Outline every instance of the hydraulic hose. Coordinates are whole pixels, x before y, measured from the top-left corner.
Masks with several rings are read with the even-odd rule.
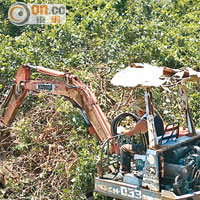
[[[111,124],[111,130],[112,136],[118,135],[117,134],[117,128],[120,124],[126,117],[130,117],[132,118],[134,122],[138,122],[140,118],[134,114],[130,113],[122,113],[120,114],[114,118]]]

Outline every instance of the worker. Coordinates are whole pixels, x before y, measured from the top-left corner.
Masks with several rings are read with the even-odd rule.
[[[145,154],[148,146],[149,145],[148,130],[147,124],[146,107],[144,98],[139,98],[134,101],[134,106],[132,107],[136,110],[137,114],[140,118],[140,119],[135,125],[133,129],[129,130],[125,130],[125,128],[120,126],[121,127],[117,127],[117,133],[119,134],[123,134],[127,136],[132,136],[138,133],[141,133],[142,139],[139,144],[126,144],[122,145],[120,151],[121,169],[117,176],[113,179],[116,180],[121,180],[123,179],[123,175],[127,173],[130,173],[130,165],[131,157],[135,154]],[[162,135],[164,132],[164,128],[163,121],[159,115],[154,116],[154,122],[157,135],[157,137]]]

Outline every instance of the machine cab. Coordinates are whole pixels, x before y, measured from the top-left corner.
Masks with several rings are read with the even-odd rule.
[[[134,143],[134,137],[128,137],[116,134],[116,128],[127,116],[131,117],[134,121],[139,121],[138,117],[130,113],[124,113],[116,117],[111,128],[113,136],[106,141],[102,147],[101,157],[97,165],[98,171],[98,176],[95,180],[95,191],[106,196],[122,199],[141,199],[139,200],[160,199],[200,199],[200,136],[195,129],[188,101],[184,84],[187,81],[196,81],[200,78],[200,73],[189,69],[184,71],[180,70],[175,70],[163,67],[157,67],[147,64],[136,63],[117,73],[110,82],[117,86],[137,88],[135,87],[142,87],[145,91],[145,98],[147,119],[149,144],[146,154],[142,155],[134,154],[131,164],[131,173],[125,174],[122,181],[115,181],[114,177],[119,170],[120,164],[120,147],[125,143]],[[154,111],[151,96],[151,88],[165,86],[170,84],[177,85],[186,115],[187,126],[186,130],[180,129],[178,122],[173,122],[165,127],[163,135],[157,137],[154,121]]]

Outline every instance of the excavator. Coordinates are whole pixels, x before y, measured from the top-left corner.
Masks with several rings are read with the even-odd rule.
[[[62,95],[67,97],[72,104],[76,107],[80,108],[81,113],[85,120],[88,125],[88,131],[92,134],[96,133],[100,140],[104,141],[112,135],[110,129],[110,125],[105,115],[101,109],[99,103],[94,95],[88,87],[76,76],[69,73],[60,72],[55,70],[44,68],[44,67],[28,65],[23,65],[19,67],[14,80],[13,84],[7,97],[3,102],[2,107],[6,108],[6,111],[2,121],[4,125],[9,127],[12,123],[22,102],[28,91],[34,90],[37,91],[41,91],[51,93],[57,95]],[[45,80],[30,80],[31,70],[46,74],[51,76],[58,77],[62,80],[59,81]]]
[[[100,159],[97,164],[98,177],[95,178],[95,184],[94,191],[102,195],[114,198],[128,200],[168,200],[172,199],[189,200],[200,200],[200,136],[199,131],[195,129],[190,108],[188,102],[186,91],[185,82],[190,81],[197,82],[200,77],[200,73],[190,69],[183,70],[164,67],[158,67],[143,63],[135,63],[116,74],[111,81],[113,85],[125,88],[133,88],[142,87],[145,92],[145,99],[149,141],[149,145],[144,155],[133,154],[131,165],[131,172],[125,175],[122,180],[118,181],[114,179],[120,168],[120,148],[124,143],[128,143],[132,144],[142,142],[133,136],[129,137],[117,133],[117,127],[121,125],[129,117],[134,123],[141,119],[132,113],[123,113],[115,117],[110,125],[106,116],[101,109],[100,105],[95,96],[87,86],[75,75],[67,73],[28,64],[20,66],[13,81],[13,85],[9,93],[2,106],[6,109],[0,124],[0,132],[5,131],[13,122],[22,102],[28,91],[32,90],[46,92],[57,95],[64,95],[74,106],[79,108],[84,119],[88,125],[88,130],[90,134],[96,134],[98,138],[102,141],[102,146]],[[178,87],[183,104],[186,118],[187,129],[183,131],[179,126],[179,122],[173,122],[167,125],[162,136],[157,137],[154,121],[154,112],[151,89],[157,87]],[[30,80],[31,69],[35,71],[56,77],[61,80]]]

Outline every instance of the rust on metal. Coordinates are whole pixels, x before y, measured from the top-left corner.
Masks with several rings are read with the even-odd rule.
[[[3,120],[4,123],[9,126],[11,125],[16,115],[17,111],[21,104],[25,96],[26,96],[27,90],[26,88],[22,88],[22,87],[21,83],[24,81],[30,80],[30,68],[28,67],[20,66],[20,67],[17,72],[14,81],[15,85],[11,88],[12,92],[13,93],[9,95],[9,102],[7,102],[8,106],[6,110],[6,113]],[[20,94],[19,95],[19,90],[21,90]]]
[[[164,175],[164,164],[165,166],[164,160],[164,156],[162,155],[160,156],[161,166],[161,176],[163,179]]]
[[[135,68],[144,68],[144,66],[133,64],[135,63],[131,63],[130,66],[130,67]]]
[[[50,69],[43,67],[39,66],[35,66],[27,64],[26,64],[22,66],[25,66],[23,67],[32,68],[36,70],[36,71],[42,73],[47,74],[49,75],[58,77],[62,78],[66,75],[64,74],[66,73],[62,72],[56,70]]]
[[[149,148],[152,149],[158,148],[158,145],[156,132],[154,123],[153,108],[153,103],[152,105],[151,97],[150,88],[147,88],[145,92],[145,100],[146,106],[147,122],[148,129],[149,143]]]
[[[87,86],[76,76],[71,74],[49,69],[42,67],[26,65],[22,65],[19,69],[16,74],[14,81],[14,85],[12,88],[8,98],[6,101],[5,106],[7,106],[3,121],[6,125],[10,126],[11,125],[22,102],[28,91],[33,90],[39,90],[44,92],[48,92],[57,95],[63,95],[76,102],[85,112],[95,131],[91,131],[95,132],[101,141],[105,141],[107,139],[112,136],[111,131],[110,125],[107,118],[101,109],[98,101],[95,96]],[[63,79],[62,81],[40,80],[30,80],[30,68],[36,69],[36,71],[44,73],[53,76],[61,77]]]
[[[193,119],[191,114],[191,110],[188,103],[188,100],[186,92],[186,87],[180,84],[177,86],[179,86],[179,90],[180,96],[182,100],[186,115],[186,120],[189,131],[189,135],[187,136],[192,136],[196,135],[196,133],[194,124]]]
[[[165,84],[169,84],[173,79],[173,83],[174,85],[174,81],[178,83],[181,81],[192,81],[197,82],[200,78],[200,72],[196,72],[190,68],[185,69],[187,70],[179,69],[173,69],[166,67],[161,67],[155,66],[145,63],[134,63],[129,66],[116,74],[112,79],[111,82],[113,85],[127,87],[154,87],[165,86]]]
[[[102,178],[104,173],[103,168],[101,162],[98,162],[97,165],[97,169],[98,177]]]
[[[176,75],[176,71],[170,68],[164,67],[163,71],[163,75],[166,76],[170,77],[174,75],[175,73]]]

